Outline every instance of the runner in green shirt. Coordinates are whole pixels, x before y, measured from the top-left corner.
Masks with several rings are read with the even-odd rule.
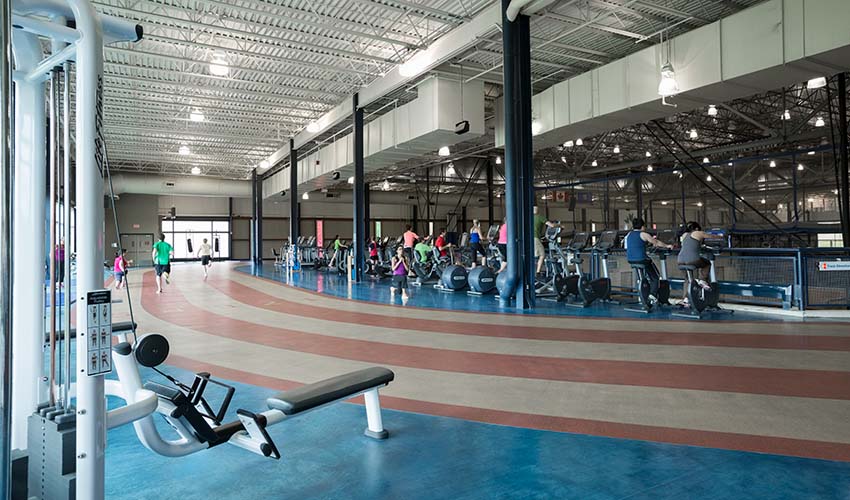
[[[161,278],[164,274],[167,285],[170,284],[170,275],[171,269],[170,264],[170,260],[173,254],[173,247],[165,241],[165,235],[161,234],[158,242],[153,245],[152,256],[156,274],[156,282],[158,294],[163,292]]]
[[[426,262],[430,253],[432,252],[432,248],[429,243],[430,239],[430,235],[422,241],[416,244],[414,248],[415,253],[417,254],[417,258],[420,263]]]

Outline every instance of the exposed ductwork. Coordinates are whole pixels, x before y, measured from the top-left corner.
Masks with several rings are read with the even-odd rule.
[[[251,197],[251,181],[228,180],[205,177],[165,177],[158,175],[135,174],[121,173],[112,176],[112,183],[115,195],[128,194],[177,195],[246,198]],[[109,195],[109,185],[105,182],[105,195]]]
[[[658,92],[662,65],[666,62],[667,44],[653,46],[555,85],[533,97],[534,147],[538,149],[555,146],[563,142],[645,122],[708,105],[720,103],[848,69],[850,58],[850,32],[846,28],[846,21],[850,16],[850,3],[846,0],[771,0],[669,40],[670,62],[674,68],[679,91],[670,101],[677,104],[677,108],[662,105]],[[501,99],[496,102],[496,147],[504,145],[503,103]]]

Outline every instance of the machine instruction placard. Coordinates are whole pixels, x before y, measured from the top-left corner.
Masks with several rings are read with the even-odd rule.
[[[111,290],[95,290],[87,293],[86,299],[87,309],[86,334],[87,358],[86,375],[91,376],[98,376],[112,372],[112,359],[111,355],[112,343],[111,298]]]
[[[818,269],[821,271],[850,271],[850,261],[822,261],[818,263]]]

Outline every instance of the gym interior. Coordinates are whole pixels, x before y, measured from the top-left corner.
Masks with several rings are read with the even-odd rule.
[[[0,159],[0,490],[14,500],[286,499],[850,499],[850,199],[847,86],[850,63],[850,1],[838,0],[2,0]]]

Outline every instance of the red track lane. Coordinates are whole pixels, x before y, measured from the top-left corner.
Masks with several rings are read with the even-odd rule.
[[[585,329],[564,329],[544,327],[527,327],[481,323],[457,322],[436,319],[425,322],[420,321],[415,323],[426,323],[427,329],[444,333],[492,337],[606,343],[669,345],[807,350],[850,351],[850,337],[755,334],[699,333],[685,333],[593,330]],[[210,279],[207,283],[237,301],[267,310],[314,318],[372,326],[405,329],[410,328],[412,321],[401,316],[395,316],[347,311],[300,303],[273,296],[233,281],[224,279]],[[732,327],[724,322],[717,327],[726,330]]]
[[[546,416],[427,402],[383,395],[380,402],[386,408],[517,427],[601,436],[746,451],[850,462],[850,445],[827,442],[675,428],[616,423],[603,421]],[[171,354],[168,359],[168,364],[196,372],[209,372],[215,376],[247,384],[280,390],[287,390],[302,385],[298,382],[275,378],[222,367]],[[385,417],[386,426],[392,432],[392,417]],[[351,401],[362,405],[362,396]],[[265,403],[258,401],[258,406]]]
[[[287,350],[373,363],[461,373],[575,382],[653,387],[848,400],[850,396],[850,374],[844,372],[713,366],[642,362],[570,359],[482,353],[437,349],[341,338],[266,326],[222,316],[191,305],[175,287],[169,287],[166,293],[158,296],[153,293],[153,276],[146,273],[141,305],[151,314],[171,323],[205,333]]]

